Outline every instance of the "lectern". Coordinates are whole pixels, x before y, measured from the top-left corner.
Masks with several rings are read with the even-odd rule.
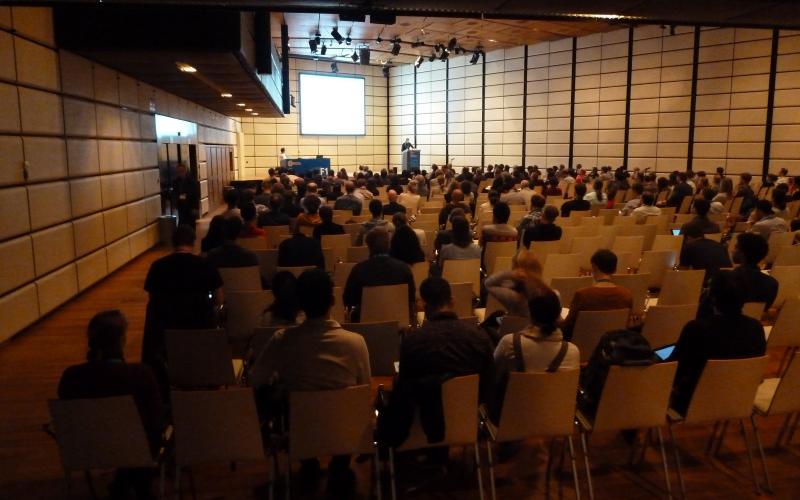
[[[420,150],[410,148],[405,150],[402,154],[402,170],[405,171],[419,169],[420,165]]]

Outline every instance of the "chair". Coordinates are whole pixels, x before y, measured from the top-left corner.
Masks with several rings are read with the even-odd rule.
[[[573,238],[570,253],[576,253],[580,255],[580,265],[582,269],[591,270],[591,259],[595,252],[596,252],[602,248],[602,238],[599,236],[589,236],[587,237],[579,236]]]
[[[574,253],[568,254],[552,254],[548,255],[546,260],[542,262],[543,270],[542,280],[549,285],[553,277],[576,277],[580,275],[581,262],[581,254]]]
[[[236,239],[236,243],[240,245],[241,247],[252,251],[261,250],[267,250],[269,247],[267,240],[264,238],[257,238],[240,238]]]
[[[607,225],[624,226],[637,225],[638,219],[631,215],[625,216],[617,214]],[[616,209],[607,209],[612,211],[617,212]],[[605,209],[601,209],[601,213]]]
[[[399,333],[398,323],[394,321],[385,321],[370,323],[363,322],[342,324],[343,329],[357,333],[364,337],[369,354],[371,373],[372,377],[381,376],[395,376],[394,363],[399,360],[399,356],[401,337]]]
[[[334,286],[339,286],[344,287],[351,272],[356,263],[352,262],[339,262],[334,265],[333,278]]]
[[[472,283],[473,295],[480,296],[480,259],[449,259],[444,261],[443,268],[442,277],[450,283],[459,283],[468,282]]]
[[[656,234],[651,251],[671,251],[678,255],[682,249],[683,241],[683,235],[677,235],[679,236],[672,235]]]
[[[416,288],[416,298],[420,298],[420,294],[419,292],[421,283],[429,276],[430,268],[430,263],[426,261],[422,262],[414,263],[411,267],[412,272]]]
[[[265,235],[265,241],[267,242],[268,248],[277,248],[281,240],[280,236],[286,236],[291,235],[290,226],[266,226],[262,228],[266,234]]]
[[[175,445],[175,488],[181,498],[181,468],[212,463],[230,463],[242,461],[263,461],[265,457],[254,395],[252,389],[234,389],[221,391],[175,391],[171,392],[173,422]],[[190,485],[194,489],[193,475]]]
[[[151,454],[146,433],[132,395],[91,399],[61,400],[49,400],[48,404],[67,488],[68,495],[71,489],[71,472],[83,470],[93,496],[96,497],[91,477],[91,470],[96,469],[123,468],[148,468],[158,465]],[[162,462],[160,499],[164,497],[164,471]]]
[[[334,303],[330,311],[329,317],[340,324],[345,322],[346,316],[346,308],[344,304],[343,297],[344,287],[340,286],[334,286],[333,291],[334,299]]]
[[[581,357],[581,362],[585,362],[589,360],[603,334],[612,331],[626,328],[630,314],[630,309],[620,309],[616,310],[592,311],[580,311],[577,316],[572,336],[572,342],[578,347]]]
[[[631,292],[633,302],[633,306],[631,312],[633,316],[641,317],[644,313],[648,294],[648,286],[650,279],[649,274],[616,274],[611,278],[614,283],[627,289]]]
[[[219,268],[218,270],[222,279],[224,292],[227,293],[234,291],[261,290],[260,270],[260,266],[247,266],[249,267],[225,268]]]
[[[346,261],[356,263],[364,261],[369,259],[369,248],[365,246],[358,246],[356,247],[348,247],[346,254]]]
[[[574,396],[578,388],[579,370],[575,369],[544,373],[526,373],[514,372],[509,375],[504,398],[501,419],[496,427],[487,418],[483,419],[490,439],[487,444],[490,484],[492,499],[496,498],[495,478],[492,448],[493,443],[511,442],[533,437],[542,437],[563,438],[567,442],[572,467],[573,481],[577,498],[581,497],[574,448],[572,438],[576,401]],[[546,469],[548,492],[551,466],[553,457],[548,454],[548,465]]]
[[[445,426],[445,437],[441,442],[429,443],[420,423],[419,414],[416,412],[408,437],[404,443],[396,448],[389,447],[390,474],[392,493],[392,498],[396,498],[396,482],[394,462],[394,451],[407,451],[418,450],[441,446],[473,446],[477,465],[476,470],[479,492],[481,500],[484,496],[481,469],[481,461],[478,444],[478,375],[470,375],[452,378],[442,384],[442,403]]]
[[[226,322],[225,328],[229,341],[240,344],[244,347],[252,335],[255,328],[259,325],[264,312],[274,301],[273,291],[244,291],[232,292],[225,295]],[[239,349],[236,357],[241,357],[242,349]]]
[[[347,223],[343,225],[345,232],[351,236],[351,245],[355,245],[357,243],[357,239],[362,229],[362,225],[359,223]]]
[[[506,311],[506,309],[498,300],[495,296],[490,293],[487,295],[486,306],[484,312],[484,320],[496,311]]]
[[[474,316],[473,305],[473,299],[474,297],[471,283],[451,283],[450,284],[452,296],[456,313],[459,318],[464,318]]]
[[[505,315],[499,328],[498,335],[502,337],[504,335],[520,331],[530,325],[530,319],[526,317],[510,315]]]
[[[795,297],[785,301],[776,318],[774,325],[765,327],[765,333],[768,348],[783,347],[790,347],[795,348],[800,347],[800,320],[800,298]]]
[[[766,264],[773,264],[778,256],[782,251],[783,247],[792,246],[795,238],[795,233],[786,231],[781,233],[775,232],[770,233],[768,240],[769,251],[765,259]]]
[[[600,226],[605,225],[605,217],[596,216],[598,217],[584,217],[580,219],[580,224],[578,225],[585,226]],[[580,213],[579,211],[575,213]]]
[[[677,259],[677,253],[670,251],[644,251],[636,273],[649,275],[648,288],[653,289],[657,289],[662,288],[666,273],[674,267]]]
[[[171,387],[188,389],[206,387],[215,387],[232,385],[235,381],[231,352],[225,331],[221,329],[212,329],[208,330],[166,330],[165,335],[165,340],[167,355],[167,371]]]
[[[764,302],[748,302],[743,305],[742,314],[757,320],[761,321],[766,305]]]
[[[611,249],[615,254],[626,253],[630,253],[638,258],[642,253],[644,242],[644,236],[617,236],[614,240]]]
[[[543,265],[549,254],[559,254],[562,245],[560,240],[553,241],[531,242],[530,244],[529,251],[533,253],[533,254]]]
[[[677,214],[688,214],[690,210],[693,201],[691,196],[684,196],[681,202],[677,211]]]
[[[795,245],[787,246],[789,245],[780,247],[773,263],[773,266],[800,266],[800,245]]]
[[[658,304],[650,307],[647,311],[642,330],[642,334],[649,342],[654,349],[669,345],[676,343],[685,325],[696,317],[698,306],[697,304],[676,305],[662,305]]]
[[[579,277],[553,277],[549,285],[560,293],[560,300],[563,307],[569,307],[572,301],[573,296],[577,290],[588,287],[592,285],[593,279],[591,276],[583,276]]]
[[[617,216],[618,218],[619,211],[616,209],[601,208],[598,212],[597,217],[603,219],[603,225],[611,225]]]
[[[581,433],[581,441],[588,481],[590,500],[594,497],[586,436],[591,433],[605,431],[618,431],[626,429],[656,429],[668,496],[671,497],[671,487],[663,437],[660,429],[666,422],[670,395],[677,367],[677,362],[655,364],[647,366],[611,366],[602,389],[594,420],[578,411],[576,416]]]
[[[769,274],[778,281],[779,285],[777,296],[773,304],[774,307],[781,308],[786,300],[790,298],[795,298],[800,296],[800,266],[774,266]]]
[[[681,415],[673,410],[669,411],[669,428],[682,494],[686,498],[685,484],[683,479],[678,448],[673,435],[673,424],[680,423],[687,425],[734,420],[739,420],[751,468],[755,489],[760,492],[760,488],[753,463],[751,448],[745,429],[744,420],[751,417],[755,398],[768,358],[764,356],[751,358],[719,360],[708,360],[698,381],[685,415]],[[724,430],[719,437],[715,436],[717,430],[716,426],[708,450],[718,450],[724,436]],[[753,426],[754,433],[759,441],[758,429]]]
[[[259,260],[260,275],[268,281],[271,281],[276,272],[278,257],[278,249],[267,249],[265,250],[254,250]]]
[[[562,226],[562,236],[560,240],[561,243],[559,251],[563,253],[570,252],[572,247],[572,240],[576,237],[584,237],[597,236],[599,233],[599,226]]]
[[[664,282],[659,295],[658,300],[658,305],[671,305],[698,304],[705,274],[705,270],[682,270],[680,271],[670,271],[665,273]]]
[[[362,288],[362,295],[360,311],[360,322],[373,322],[396,321],[401,328],[409,326],[409,319],[408,284],[399,284],[393,285],[366,287]]]
[[[496,261],[498,257],[513,257],[517,251],[517,243],[512,241],[513,242],[488,242],[484,249],[484,267],[486,271],[486,275],[491,275],[495,273],[496,265]]]
[[[334,263],[345,261],[347,254],[347,250],[352,244],[352,236],[346,233],[339,235],[323,235],[321,238],[321,246],[323,249],[328,248],[334,249]]]
[[[295,277],[299,277],[304,271],[310,270],[317,269],[316,266],[278,266],[276,269],[276,274],[280,272],[288,272],[292,273]]]
[[[495,263],[494,272],[498,273],[506,271],[510,271],[512,268],[512,264],[513,256],[500,256],[495,259]]]

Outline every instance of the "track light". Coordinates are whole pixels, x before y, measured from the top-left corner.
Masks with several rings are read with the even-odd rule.
[[[318,30],[315,34],[314,41],[315,41],[317,45],[319,45],[321,41],[321,34]]]
[[[420,54],[416,60],[415,64],[415,68],[419,68],[424,60],[422,56]]]
[[[414,41],[416,42],[412,42],[411,45],[412,48],[416,48],[421,46],[424,45],[424,42],[418,41]]]
[[[476,50],[473,54],[469,62],[473,65],[477,63],[480,57],[480,52]]]
[[[449,57],[449,53],[448,49],[444,48],[443,49],[440,58],[441,61],[447,61],[448,57]]]
[[[334,62],[336,61],[332,62],[330,66],[333,73],[338,73],[338,66],[336,62]]]
[[[327,46],[323,44],[320,51],[323,56],[325,55],[327,51]]]
[[[390,70],[389,66],[384,66],[382,69],[384,77],[387,78],[389,78]]]
[[[351,56],[351,58],[353,61],[355,63],[359,61],[359,57],[357,52],[355,50]]]
[[[391,52],[392,55],[396,56],[400,53],[401,47],[399,38],[395,38],[393,41]]]
[[[451,38],[448,44],[448,50],[451,52],[455,50],[457,43],[457,42],[456,38]]]
[[[341,44],[344,38],[342,36],[338,31],[338,27],[334,27],[331,32],[331,36],[340,44]]]
[[[436,55],[435,52],[432,52],[428,59],[430,61],[428,62],[432,62],[436,59]]]
[[[376,41],[379,46],[383,41],[383,40],[380,35],[378,37],[377,35]]]
[[[352,40],[349,33],[345,39],[346,46],[347,45],[351,45],[352,41]]]
[[[317,43],[314,39],[310,39],[308,43],[309,43],[310,50],[312,54],[316,53],[317,51]]]

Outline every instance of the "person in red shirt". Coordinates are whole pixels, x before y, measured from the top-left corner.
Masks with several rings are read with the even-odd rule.
[[[244,224],[241,235],[241,238],[248,238],[265,237],[265,231],[257,226],[256,215],[256,209],[254,203],[247,203],[240,208],[240,211]]]

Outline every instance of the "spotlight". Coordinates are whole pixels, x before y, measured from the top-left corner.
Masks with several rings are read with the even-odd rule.
[[[432,62],[436,59],[436,55],[435,52],[432,52],[428,59],[430,61],[428,62]]]
[[[384,40],[380,37],[382,36],[378,36],[376,39],[377,44],[379,44],[380,45],[383,41]]]
[[[247,112],[251,112],[254,110],[251,108],[245,108],[244,112],[245,111]]]
[[[346,46],[347,45],[351,45],[352,41],[352,40],[349,33],[345,39]]]
[[[247,105],[244,103],[237,103],[236,105],[239,107],[244,107]]]
[[[318,30],[315,34],[314,40],[317,45],[319,45],[321,41],[321,34]]]
[[[233,97],[232,94],[227,92],[224,92],[219,95],[224,98],[231,98]]]
[[[332,62],[330,66],[333,73],[338,73],[338,66],[336,62],[334,62],[336,61]]]
[[[310,39],[308,43],[309,43],[310,50],[312,54],[317,52],[317,43],[314,39]]]
[[[182,72],[189,73],[193,73],[198,72],[196,68],[188,64],[180,62],[175,63],[178,69]]]
[[[351,58],[355,64],[357,61],[358,63],[359,57],[356,51],[355,50],[351,56]]]
[[[340,45],[344,39],[340,33],[338,32],[338,28],[334,27],[331,32],[331,35]]]
[[[476,50],[473,54],[469,62],[473,65],[477,63],[480,57],[480,52]]]
[[[323,45],[320,51],[323,56],[326,54],[327,50],[327,46],[325,45]]]
[[[444,48],[443,49],[440,58],[441,61],[447,61],[448,57],[449,57],[449,53],[448,49]]]
[[[456,48],[457,42],[456,38],[451,38],[448,44],[448,49],[451,53]]]
[[[415,68],[419,68],[424,60],[422,56],[420,54],[416,60],[415,64]]]
[[[390,70],[391,69],[387,66],[384,66],[382,70],[385,78],[389,78]]]
[[[396,56],[400,53],[401,47],[399,38],[395,38],[393,41],[391,52],[392,55]]]
[[[416,48],[421,46],[424,45],[424,42],[418,41],[414,41],[416,42],[412,42],[411,45],[412,48]]]

